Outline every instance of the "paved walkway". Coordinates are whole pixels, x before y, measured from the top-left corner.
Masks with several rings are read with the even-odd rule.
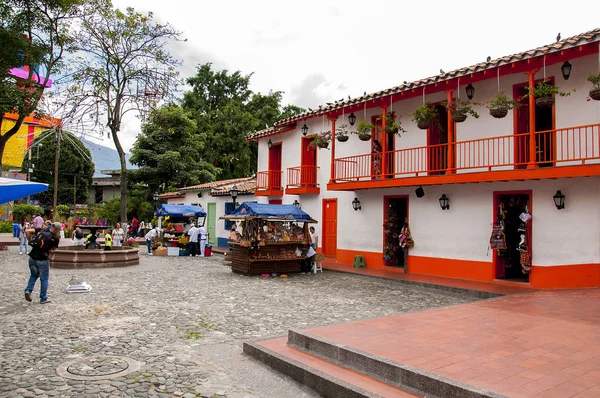
[[[285,335],[289,328],[302,329],[468,303],[477,300],[472,296],[355,275],[330,272],[314,275],[292,275],[288,278],[260,278],[233,274],[222,256],[205,258],[141,256],[141,265],[126,268],[70,270],[52,269],[50,284],[51,304],[37,304],[38,284],[31,304],[23,299],[23,291],[28,277],[27,256],[18,254],[18,247],[11,246],[0,254],[0,397],[205,397],[260,398],[314,397],[315,393],[242,354],[242,341]],[[89,283],[94,289],[88,294],[65,294],[71,276]]]
[[[453,307],[311,329],[306,332],[382,357],[511,397],[574,397],[583,398],[600,397],[600,289],[585,289],[576,291],[539,292],[497,298]]]

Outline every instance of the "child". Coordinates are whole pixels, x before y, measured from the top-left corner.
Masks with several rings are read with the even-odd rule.
[[[106,251],[111,250],[112,242],[112,237],[110,233],[106,231],[105,236],[105,243],[104,250]]]

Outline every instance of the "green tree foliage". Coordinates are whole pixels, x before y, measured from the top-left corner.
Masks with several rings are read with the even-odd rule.
[[[78,203],[85,203],[87,199],[89,186],[91,185],[94,172],[94,167],[89,150],[71,133],[62,131],[61,135],[59,156],[57,202],[59,204],[73,204],[74,193]],[[49,190],[32,196],[45,206],[51,206],[53,201],[54,179],[54,168],[56,153],[56,131],[48,130],[39,135],[34,144],[42,142],[37,159],[32,157],[32,162],[35,166],[31,175],[31,180],[49,184]],[[22,166],[22,172],[27,172],[28,159],[24,159]]]
[[[37,214],[43,214],[43,210],[41,207],[29,204],[15,204],[12,210],[13,220],[20,223],[24,218],[31,220],[33,215],[34,216]]]
[[[177,82],[175,67],[179,62],[166,51],[167,43],[178,38],[179,34],[171,25],[156,22],[152,13],[144,14],[138,13],[132,8],[127,8],[124,12],[114,8],[110,0],[90,0],[90,8],[94,11],[82,19],[81,24],[82,29],[79,33],[80,49],[86,56],[73,60],[74,82],[69,94],[70,102],[77,106],[78,112],[95,121],[98,126],[107,126],[120,158],[121,174],[121,195],[120,218],[122,223],[127,220],[127,179],[125,154],[119,138],[122,119],[125,113],[142,109],[150,102],[166,97]],[[144,96],[149,92],[153,93],[151,98]]]
[[[227,70],[213,71],[211,62],[198,66],[196,75],[186,80],[193,89],[184,95],[182,106],[196,122],[197,130],[205,144],[202,154],[202,159],[221,169],[217,179],[227,179],[248,176],[257,171],[257,143],[245,141],[245,136],[247,132],[265,128],[281,118],[285,111],[287,116],[304,110],[294,106],[281,107],[282,92],[271,92],[267,95],[253,93],[249,87],[251,75],[244,76],[238,71],[230,74]]]
[[[148,122],[142,126],[142,134],[138,136],[136,141],[131,151],[132,155],[130,162],[140,167],[134,173],[136,180],[145,182],[153,192],[163,185],[168,190],[214,180],[219,170],[211,164],[202,159],[204,144],[201,139],[201,135],[196,133],[197,129],[196,122],[188,117],[188,113],[178,106],[172,105],[166,105],[152,112]]]
[[[63,69],[63,57],[74,49],[74,37],[71,27],[75,19],[81,16],[82,6],[85,0],[4,0],[0,6],[0,125],[5,111],[9,110],[17,112],[19,116],[14,125],[0,137],[0,165],[6,142],[19,131],[25,117],[36,111],[45,88],[44,83]],[[27,79],[16,79],[9,74],[11,67],[30,66]]]
[[[68,205],[57,205],[57,212],[60,218],[64,220],[68,219],[68,218],[70,214],[70,210]]]

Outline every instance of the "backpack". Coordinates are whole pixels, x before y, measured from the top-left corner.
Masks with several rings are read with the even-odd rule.
[[[51,232],[42,230],[32,237],[29,244],[33,248],[42,249],[49,246],[53,238],[53,234]]]

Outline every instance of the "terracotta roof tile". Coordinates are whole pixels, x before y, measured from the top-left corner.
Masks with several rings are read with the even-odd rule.
[[[530,58],[553,53],[573,47],[589,43],[600,41],[600,28],[569,37],[557,42],[519,53],[480,63],[416,81],[408,83],[355,98],[335,103],[331,105],[321,106],[317,109],[300,114],[277,121],[273,127],[249,133],[245,136],[247,140],[255,139],[269,135],[276,134],[278,128],[284,127],[295,121],[317,116],[328,112],[355,104],[420,87],[426,86],[431,84],[481,71],[516,62]]]
[[[232,185],[237,185],[239,194],[254,193],[256,186],[256,177],[248,177],[224,180],[217,181],[191,186],[180,188],[178,191],[165,193],[159,195],[161,199],[165,199],[184,196],[188,192],[211,191],[211,196],[214,192],[217,195],[229,195]]]

